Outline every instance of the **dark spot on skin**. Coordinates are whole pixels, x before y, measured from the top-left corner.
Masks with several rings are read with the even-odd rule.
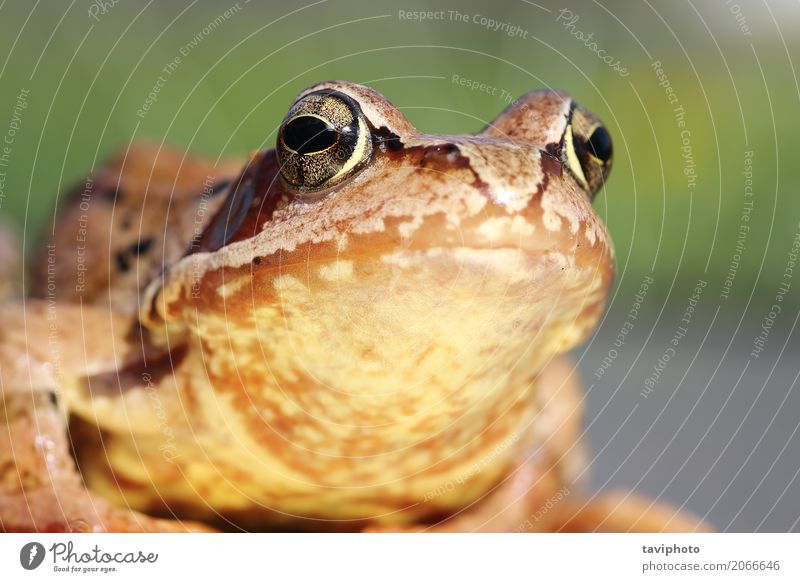
[[[541,150],[541,166],[544,173],[545,177],[551,176],[560,177],[563,171],[563,166],[558,157],[555,157],[546,150]]]
[[[122,219],[121,226],[123,229],[128,230],[132,225],[132,218],[131,214],[126,214]]]
[[[153,245],[154,241],[153,237],[146,237],[131,244],[125,249],[121,250],[116,253],[116,261],[119,268],[122,272],[128,272],[131,266],[131,259],[140,256],[149,252]]]
[[[545,147],[544,151],[552,157],[557,160],[561,160],[561,153],[562,147],[560,143],[548,143]]]
[[[136,256],[140,256],[140,255],[145,254],[150,250],[154,242],[153,237],[147,237],[140,240],[135,243],[130,247],[129,251]]]
[[[256,266],[258,266],[260,265],[262,261],[261,257],[260,257],[257,256],[252,259],[252,263]]]
[[[125,250],[116,252],[116,259],[117,265],[119,270],[123,272],[128,272],[130,268],[130,263]]]
[[[540,161],[543,174],[542,180],[537,189],[536,196],[541,196],[548,186],[551,177],[559,177],[562,175],[563,169],[562,163],[547,150],[550,149],[556,151],[552,148],[548,147],[555,144],[553,144],[549,144],[546,148],[540,152]]]
[[[388,148],[392,151],[398,151],[402,150],[403,146],[401,140],[400,142],[399,138],[396,140],[390,140],[386,142],[388,146]]]
[[[384,126],[377,129],[373,128],[371,133],[373,137],[373,147],[382,151],[388,150],[396,153],[403,149],[403,144],[399,136],[392,132]]]
[[[104,193],[105,198],[111,202],[116,203],[121,202],[124,197],[121,188],[105,190]]]

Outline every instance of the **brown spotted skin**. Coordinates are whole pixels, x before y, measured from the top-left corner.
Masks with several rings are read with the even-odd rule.
[[[115,157],[69,194],[59,210],[54,231],[41,246],[32,264],[26,309],[12,303],[0,310],[0,377],[3,395],[0,438],[0,523],[3,531],[196,531],[208,528],[175,520],[158,520],[114,505],[85,489],[70,453],[70,442],[76,444],[75,434],[69,440],[63,411],[57,408],[52,397],[45,395],[63,389],[63,385],[104,369],[117,380],[118,370],[137,369],[136,386],[141,387],[141,371],[166,356],[148,346],[136,320],[125,315],[137,313],[139,288],[159,275],[165,263],[174,261],[186,251],[194,232],[201,232],[223,197],[218,195],[225,182],[234,178],[237,170],[228,164],[216,168],[210,160],[188,158],[184,153],[141,142]],[[0,232],[0,255],[8,276],[3,276],[3,295],[13,295],[20,274],[11,265],[19,265],[17,247],[9,231]]]
[[[30,296],[38,298],[47,297],[48,271],[62,301],[109,306],[116,311],[134,314],[138,309],[137,297],[141,288],[159,275],[165,266],[174,262],[187,251],[194,236],[199,235],[224,198],[225,187],[236,175],[239,164],[225,163],[215,167],[212,160],[188,156],[184,153],[154,144],[137,144],[116,156],[68,194],[59,210],[54,230],[46,238],[33,264]]]
[[[529,530],[690,528],[696,521],[669,522],[640,504],[586,503],[574,478],[582,469],[580,390],[571,365],[558,355],[589,336],[602,311],[613,277],[613,253],[607,233],[575,175],[563,139],[576,104],[562,92],[542,91],[526,94],[478,135],[428,136],[413,128],[399,110],[372,89],[346,82],[325,82],[301,92],[339,92],[361,107],[357,126],[368,131],[370,154],[326,187],[300,190],[283,179],[275,150],[256,152],[238,168],[140,145],[101,168],[93,177],[88,206],[81,188],[61,207],[52,238],[55,268],[46,269],[47,245],[43,249],[30,295],[45,299],[0,312],[13,331],[0,334],[0,367],[9,422],[8,442],[0,442],[0,465],[26,478],[7,478],[0,499],[0,520],[7,529],[177,530],[198,527],[185,519],[233,530],[370,530],[519,531],[555,495],[567,488],[572,496]],[[59,287],[56,345],[46,342],[48,275]],[[51,455],[30,446],[32,418],[47,419]],[[61,412],[70,414],[70,433],[82,480],[66,455]],[[41,492],[32,511],[20,511],[20,499],[29,491]],[[76,244],[76,231],[89,222],[87,245]],[[600,123],[581,108],[585,127]],[[230,182],[215,195],[206,185]],[[80,339],[68,339],[66,331],[81,328]],[[64,507],[55,522],[42,516]],[[92,269],[79,273],[74,266],[82,260]],[[56,392],[59,412],[47,397]]]

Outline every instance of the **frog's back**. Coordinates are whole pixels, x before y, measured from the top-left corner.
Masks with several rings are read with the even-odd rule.
[[[223,163],[215,166],[213,160],[187,155],[181,151],[161,147],[156,144],[139,143],[114,156],[68,194],[57,213],[52,231],[47,233],[31,264],[30,296],[40,298],[56,298],[60,302],[81,302],[85,304],[108,305],[119,313],[135,313],[138,307],[139,292],[166,267],[181,257],[217,210],[227,185],[236,175],[239,164]]]

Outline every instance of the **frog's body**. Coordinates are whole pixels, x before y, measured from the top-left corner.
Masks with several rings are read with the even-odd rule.
[[[555,357],[586,337],[596,324],[612,281],[613,259],[607,232],[590,205],[610,166],[610,143],[601,123],[563,94],[546,90],[523,96],[482,133],[469,136],[431,136],[418,133],[393,106],[374,91],[355,84],[329,81],[302,92],[280,129],[277,149],[253,154],[243,171],[147,146],[135,148],[102,170],[63,207],[53,239],[43,252],[26,312],[12,305],[3,312],[7,322],[56,321],[57,334],[80,323],[85,331],[54,357],[53,347],[32,349],[30,334],[45,334],[43,322],[24,339],[6,325],[0,371],[12,438],[0,451],[0,463],[21,454],[41,457],[28,472],[32,483],[7,483],[0,499],[0,518],[8,529],[74,528],[76,522],[100,529],[176,529],[181,522],[153,519],[117,507],[247,529],[339,529],[426,527],[436,523],[451,529],[517,529],[581,469],[578,435],[580,397],[569,366]],[[13,496],[38,491],[45,505],[61,504],[59,478],[87,499],[46,523],[40,512],[15,512]],[[71,434],[86,493],[68,461],[57,414],[43,394],[54,391],[73,420]],[[570,502],[527,529],[552,529],[594,509]],[[50,458],[25,447],[34,423],[46,428]],[[21,404],[33,388],[36,412]]]

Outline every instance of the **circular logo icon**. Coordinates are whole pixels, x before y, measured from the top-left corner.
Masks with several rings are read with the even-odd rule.
[[[45,549],[43,545],[37,542],[30,542],[23,546],[20,552],[20,562],[23,568],[27,570],[33,570],[40,566],[45,557]]]

